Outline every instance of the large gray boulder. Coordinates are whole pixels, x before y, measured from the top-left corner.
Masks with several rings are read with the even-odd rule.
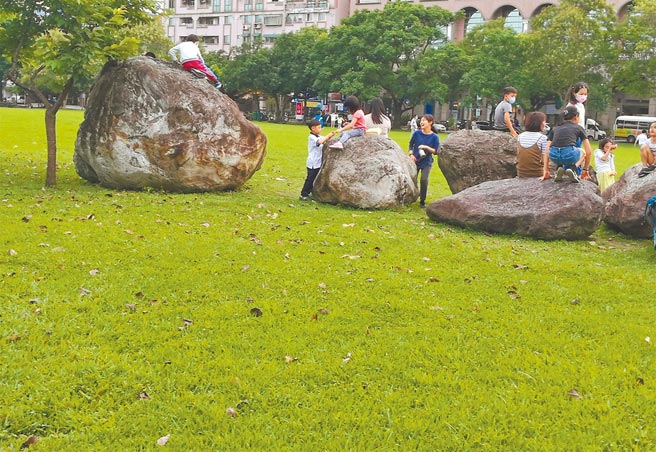
[[[517,178],[485,182],[429,204],[426,214],[433,220],[473,229],[508,234],[517,234],[523,236],[548,240],[560,239],[573,240],[586,238],[597,229],[602,220],[603,204],[597,185],[586,181],[576,184],[565,182],[541,181],[536,178]]]
[[[643,221],[646,199],[656,195],[656,171],[642,178],[636,177],[643,166],[638,163],[625,171],[616,183],[607,188],[602,195],[605,203],[603,219],[608,226],[627,235],[637,238],[653,238],[653,229]]]
[[[409,204],[417,200],[419,193],[417,186],[417,174],[416,165],[394,140],[379,135],[368,135],[349,139],[341,150],[332,149],[324,145],[322,166],[313,186],[313,197],[320,202],[338,204],[367,209],[380,209],[393,208]]]
[[[509,133],[496,131],[468,130],[461,130],[448,136],[441,145],[438,160],[438,164],[451,190],[455,194],[467,188],[492,180],[510,179],[516,177],[517,149],[518,142]]]
[[[266,137],[260,129],[244,117],[235,102],[215,88],[206,79],[198,79],[175,64],[145,57],[137,57],[106,65],[96,80],[90,95],[84,120],[79,130],[75,148],[74,161],[78,174],[83,178],[110,188],[123,189],[141,189],[149,187],[175,192],[196,192],[232,190],[244,184],[262,164],[266,153]]]

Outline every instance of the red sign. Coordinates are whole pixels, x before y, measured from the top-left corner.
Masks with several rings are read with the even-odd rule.
[[[296,114],[299,115],[303,115],[303,103],[301,102],[297,102],[296,105]]]

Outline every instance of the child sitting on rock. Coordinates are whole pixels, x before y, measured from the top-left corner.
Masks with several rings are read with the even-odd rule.
[[[595,150],[595,167],[600,190],[602,192],[615,182],[615,177],[616,173],[614,159],[614,151],[617,147],[610,138],[604,138],[599,143],[599,149]]]
[[[343,149],[343,144],[352,137],[362,136],[366,133],[365,116],[363,111],[361,108],[359,99],[354,96],[349,96],[344,100],[344,105],[352,116],[352,120],[348,123],[337,130],[337,133],[341,133],[340,139],[329,147],[336,149]]]
[[[563,124],[555,127],[551,130],[547,139],[548,148],[548,152],[545,156],[543,164],[543,176],[539,179],[544,180],[550,178],[549,167],[549,160],[553,161],[557,167],[556,175],[554,181],[560,183],[563,179],[563,175],[567,175],[571,182],[578,183],[579,181],[576,172],[576,168],[583,165],[581,177],[586,180],[590,178],[589,173],[589,167],[592,151],[585,130],[578,124],[579,116],[578,109],[574,106],[567,106],[562,113]],[[579,139],[584,149],[579,148],[576,144]]]

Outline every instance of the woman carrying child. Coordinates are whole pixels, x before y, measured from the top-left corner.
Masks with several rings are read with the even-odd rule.
[[[549,166],[550,160],[556,164],[557,170],[555,178],[555,182],[561,182],[564,174],[573,182],[578,183],[579,181],[575,169],[583,164],[581,178],[586,180],[590,178],[589,171],[589,167],[592,151],[585,130],[579,124],[579,114],[578,109],[574,106],[567,106],[562,113],[563,123],[550,131],[547,141],[549,149],[544,159],[542,180],[550,179]],[[584,149],[577,147],[577,142],[580,139]]]

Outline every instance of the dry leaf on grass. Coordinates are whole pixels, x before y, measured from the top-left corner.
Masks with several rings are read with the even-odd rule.
[[[23,449],[25,449],[37,443],[39,439],[39,437],[35,436],[30,436],[20,447],[21,451]]]

